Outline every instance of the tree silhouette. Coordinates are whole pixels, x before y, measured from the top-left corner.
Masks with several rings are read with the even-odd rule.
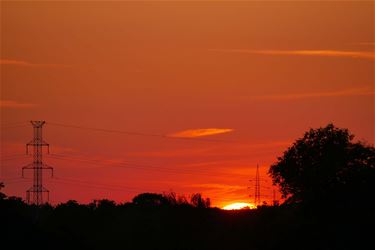
[[[150,193],[143,193],[138,195],[133,198],[133,204],[141,206],[145,206],[152,207],[157,206],[168,205],[168,199],[165,198],[162,194]]]
[[[288,197],[287,202],[302,202],[311,203],[319,201],[329,202],[350,203],[353,197],[356,197],[356,201],[363,199],[370,199],[372,190],[375,190],[375,147],[366,145],[361,142],[353,142],[354,136],[346,129],[337,128],[332,123],[323,128],[311,129],[305,133],[303,137],[299,139],[279,158],[277,162],[270,167],[269,174],[273,179],[273,183],[279,185],[284,198]]]
[[[199,193],[191,196],[189,201],[175,193],[167,194],[146,193],[136,196],[133,203],[117,204],[113,201],[105,199],[95,200],[89,204],[81,204],[73,200],[53,206],[47,205],[38,207],[25,203],[21,198],[9,197],[0,200],[0,219],[2,231],[0,240],[2,245],[17,249],[21,248],[56,249],[91,249],[161,249],[165,250],[184,249],[202,250],[207,249],[255,249],[259,250],[282,249],[293,249],[315,250],[324,247],[328,249],[369,249],[373,244],[373,230],[367,230],[375,224],[374,208],[355,207],[351,209],[343,209],[332,206],[322,206],[320,211],[317,207],[286,204],[279,206],[260,206],[255,210],[226,211],[216,208],[209,208],[209,199],[203,199]],[[357,154],[368,155],[365,149],[353,147],[353,157],[358,159]],[[168,206],[161,206],[162,202],[169,197]],[[367,162],[367,157],[359,157]],[[349,172],[350,176],[355,176],[354,172]]]
[[[6,195],[1,192],[0,193],[0,199],[5,199],[6,197]],[[0,190],[5,187],[4,183],[2,182],[0,182]]]
[[[163,197],[167,199],[167,201],[168,205],[173,206],[190,206],[190,205],[187,199],[184,195],[179,195],[174,192],[170,192],[168,193],[163,193]]]
[[[191,196],[191,203],[194,207],[201,208],[209,208],[211,204],[210,199],[208,198],[204,199],[200,193],[196,193]]]

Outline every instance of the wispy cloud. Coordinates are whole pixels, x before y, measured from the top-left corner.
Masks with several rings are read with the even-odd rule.
[[[367,46],[375,46],[375,42],[360,42],[355,44],[358,44],[356,45]]]
[[[0,65],[9,65],[27,67],[71,67],[70,65],[60,64],[41,63],[33,63],[26,61],[17,60],[7,59],[0,59]]]
[[[239,53],[256,54],[260,55],[281,56],[307,56],[330,57],[335,57],[354,58],[363,59],[374,60],[375,58],[374,52],[370,51],[353,51],[331,50],[258,50],[236,49],[210,49],[210,51],[218,52]]]
[[[371,96],[375,95],[374,91],[372,89],[368,88],[356,88],[352,89],[347,89],[335,91],[318,92],[304,93],[285,94],[277,95],[270,95],[258,96],[254,97],[254,99],[259,100],[287,100],[304,99],[311,98],[332,97],[353,96]]]
[[[0,100],[0,107],[3,108],[12,108],[19,109],[32,108],[37,106],[37,104],[29,103],[21,103],[16,101],[10,100]]]
[[[169,135],[169,136],[174,137],[187,138],[191,138],[207,136],[219,134],[228,133],[233,131],[233,129],[225,128],[206,128],[202,129],[191,129],[177,132]]]

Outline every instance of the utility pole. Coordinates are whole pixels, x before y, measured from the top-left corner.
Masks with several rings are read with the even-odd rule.
[[[33,169],[33,186],[26,191],[26,199],[28,204],[34,204],[38,206],[45,203],[43,199],[43,193],[47,193],[47,203],[49,199],[49,191],[44,187],[42,183],[43,175],[43,169],[47,169],[52,171],[52,178],[53,176],[53,168],[42,162],[43,146],[46,146],[48,149],[49,154],[49,144],[44,141],[42,135],[42,128],[46,121],[31,121],[33,128],[33,132],[34,138],[30,142],[26,144],[26,154],[28,154],[29,146],[33,146],[33,162],[27,165],[22,168],[22,178],[24,175],[24,170]]]
[[[255,192],[254,201],[254,205],[259,206],[261,203],[260,186],[260,182],[259,169],[259,165],[257,164],[256,172],[255,183]]]

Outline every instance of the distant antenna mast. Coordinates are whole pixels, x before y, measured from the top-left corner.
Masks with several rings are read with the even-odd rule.
[[[255,192],[254,201],[254,205],[259,206],[261,203],[260,186],[260,182],[259,169],[259,165],[257,164],[256,172],[255,183]]]
[[[43,151],[42,150],[43,146],[47,146],[49,154],[49,144],[44,141],[42,137],[42,128],[46,121],[31,121],[33,128],[34,138],[30,142],[26,144],[26,154],[28,154],[29,145],[33,147],[33,163],[29,164],[22,168],[22,178],[24,175],[24,170],[31,169],[33,170],[33,186],[26,191],[26,199],[28,204],[34,204],[38,206],[44,204],[43,197],[43,193],[47,193],[47,203],[49,199],[49,192],[45,187],[44,189],[42,182],[43,176],[42,169],[48,169],[52,171],[52,177],[53,175],[53,168],[43,163],[42,159],[42,155]]]

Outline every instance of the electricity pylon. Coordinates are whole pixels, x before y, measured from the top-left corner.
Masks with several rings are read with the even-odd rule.
[[[27,165],[22,168],[22,178],[24,175],[24,170],[31,169],[33,170],[33,186],[26,191],[26,199],[28,204],[34,204],[38,206],[44,204],[43,193],[47,193],[47,203],[49,199],[49,191],[44,187],[42,183],[43,177],[43,169],[47,169],[52,171],[52,177],[53,175],[53,168],[42,162],[42,158],[43,150],[43,146],[47,146],[49,154],[49,144],[44,141],[42,137],[42,128],[46,121],[30,121],[33,127],[33,131],[34,137],[30,142],[26,144],[26,154],[28,154],[29,145],[33,147],[33,162]]]

